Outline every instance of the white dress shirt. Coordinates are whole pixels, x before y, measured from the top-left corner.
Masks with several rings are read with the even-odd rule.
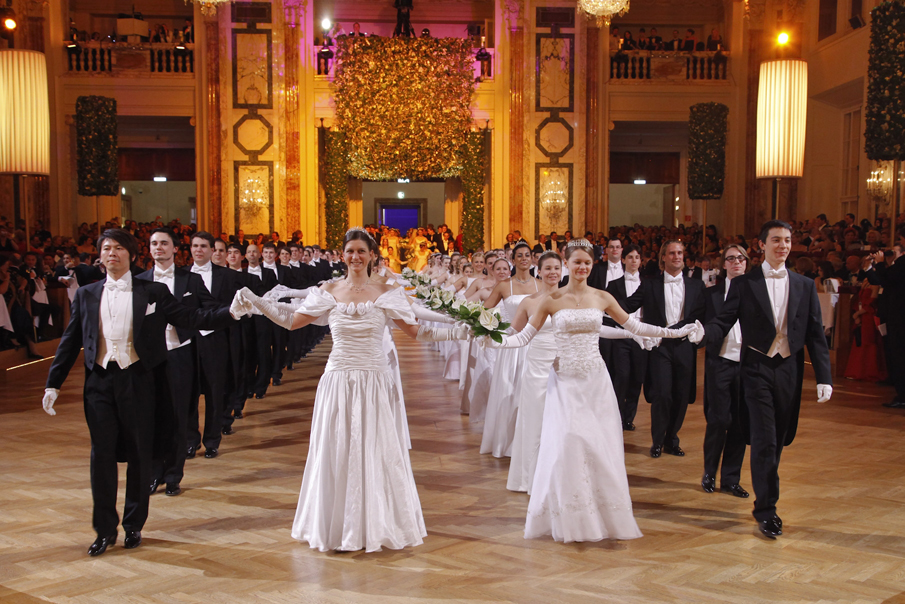
[[[784,358],[788,358],[791,354],[788,338],[788,303],[789,281],[788,271],[785,267],[775,270],[766,262],[760,266],[764,273],[767,290],[770,299],[776,331],[774,339],[769,349],[765,354],[769,357],[773,357],[778,354]]]
[[[262,272],[261,265],[253,266],[249,264],[247,268],[248,268],[247,273],[262,278]]]
[[[202,265],[194,264],[191,268],[191,272],[200,275],[208,292],[212,294],[212,264],[209,260],[206,264]],[[203,337],[213,333],[213,330],[199,330],[199,334]]]
[[[100,301],[98,349],[96,359],[97,364],[106,369],[109,362],[113,359],[122,370],[139,360],[133,346],[132,274],[128,271],[118,280],[113,280],[107,275]]]
[[[667,326],[671,326],[676,324],[682,320],[684,311],[684,297],[685,291],[684,280],[681,273],[677,276],[673,278],[669,273],[664,273],[664,290],[665,310]]]
[[[295,268],[299,268],[300,266],[300,262],[298,261],[292,261],[292,259],[289,263],[289,266]]]
[[[617,279],[622,277],[624,273],[624,269],[621,262],[613,263],[607,260],[607,271],[606,282],[605,286],[607,286],[613,281]]]
[[[742,340],[740,322],[736,321],[723,342],[720,351],[719,356],[735,362],[740,362],[740,357],[742,344]],[[725,279],[724,300],[727,298],[730,285],[730,279]]]
[[[271,264],[265,263],[267,262],[262,262],[261,266],[265,269],[270,269],[278,279],[279,275],[276,263]]]
[[[175,280],[174,276],[175,268],[175,264],[166,269],[162,269],[156,266],[154,269],[154,282],[162,283],[167,286],[171,294],[175,295]],[[185,342],[180,342],[176,327],[169,323],[165,333],[167,349],[169,351],[190,344],[192,339],[188,338]]]
[[[625,271],[624,276],[626,292],[626,297],[631,297],[637,290],[640,286],[641,281],[639,272],[631,273]],[[630,315],[640,321],[642,317],[642,310],[640,307]]]

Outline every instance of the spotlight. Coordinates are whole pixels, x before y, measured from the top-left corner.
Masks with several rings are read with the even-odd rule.
[[[784,45],[788,44],[790,37],[789,39],[789,34],[785,32],[781,32],[778,36],[777,41],[779,45]]]
[[[331,30],[332,25],[332,21],[328,18],[324,18],[321,22],[321,26],[322,30],[327,31]]]
[[[4,19],[3,24],[6,30],[14,30],[17,26],[17,24],[14,18],[8,17]]]

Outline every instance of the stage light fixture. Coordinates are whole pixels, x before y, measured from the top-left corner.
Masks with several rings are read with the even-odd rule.
[[[10,33],[17,28],[17,19],[14,11],[10,6],[5,8],[0,8],[0,19],[2,19],[3,29]]]
[[[324,18],[321,22],[321,26],[322,30],[327,31],[331,30],[332,25],[332,21],[328,18]]]

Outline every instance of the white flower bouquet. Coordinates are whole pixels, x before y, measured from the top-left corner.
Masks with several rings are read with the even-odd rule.
[[[432,310],[446,314],[458,322],[464,323],[470,327],[475,337],[488,336],[497,343],[501,343],[506,330],[511,324],[502,321],[500,315],[494,310],[485,308],[480,302],[469,302],[456,297],[453,292],[437,287],[431,287],[427,285],[420,285],[415,288],[415,297],[423,302],[426,307]]]

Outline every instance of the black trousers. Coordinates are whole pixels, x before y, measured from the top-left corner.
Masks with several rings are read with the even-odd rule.
[[[776,506],[779,496],[779,480],[778,469],[783,448],[794,410],[794,402],[798,385],[798,366],[794,355],[784,359],[778,356],[770,358],[752,350],[747,350],[741,368],[741,381],[750,423],[750,451],[752,482],[756,497],[753,514],[758,521],[770,519],[776,512]]]
[[[115,534],[119,521],[116,506],[118,483],[118,453],[124,455],[127,466],[123,528],[128,531],[140,531],[147,520],[151,482],[156,398],[153,374],[145,369],[140,361],[122,370],[114,361],[110,361],[106,370],[98,365],[86,373],[84,389],[84,408],[91,439],[90,479],[93,499],[93,526],[99,537]]]
[[[222,420],[223,408],[227,390],[227,381],[229,354],[229,344],[226,330],[219,330],[205,336],[199,335],[196,339],[199,381],[189,410],[186,446],[197,447],[202,442],[207,449],[218,449],[222,438]],[[205,396],[205,421],[203,433],[201,433],[199,423],[199,394]]]
[[[888,372],[895,388],[897,400],[905,401],[905,326],[901,326],[895,325],[891,326],[887,323],[888,332],[884,340],[887,344],[885,348],[887,355],[887,364]]]
[[[256,315],[253,317],[256,347],[256,363],[254,375],[250,382],[253,392],[258,395],[264,395],[269,385],[272,371],[273,353],[272,347],[273,337],[273,323],[265,317]]]
[[[283,369],[286,365],[287,353],[287,348],[290,331],[271,322],[272,336],[272,348],[271,377],[274,379],[281,379],[283,375]]]
[[[637,411],[638,403],[647,370],[648,358],[649,353],[632,340],[613,340],[612,345],[612,354],[610,363],[608,364],[623,424],[634,421]]]
[[[722,458],[722,470],[720,476],[720,486],[739,485],[742,465],[746,447],[745,435],[742,431],[739,418],[740,378],[740,363],[708,353],[705,362],[704,414],[707,422],[704,439],[704,472],[715,477]]]
[[[175,437],[172,442],[173,446],[168,449],[162,459],[155,460],[153,474],[157,479],[169,484],[179,484],[183,478],[186,458],[187,426],[192,403],[196,401],[197,383],[196,356],[195,343],[191,342],[187,345],[168,351],[166,369],[171,403],[175,420]]]
[[[679,445],[678,433],[682,426],[691,395],[695,373],[695,350],[692,344],[685,340],[663,339],[660,345],[649,354],[649,369],[651,413],[651,431],[653,444],[674,447]]]

